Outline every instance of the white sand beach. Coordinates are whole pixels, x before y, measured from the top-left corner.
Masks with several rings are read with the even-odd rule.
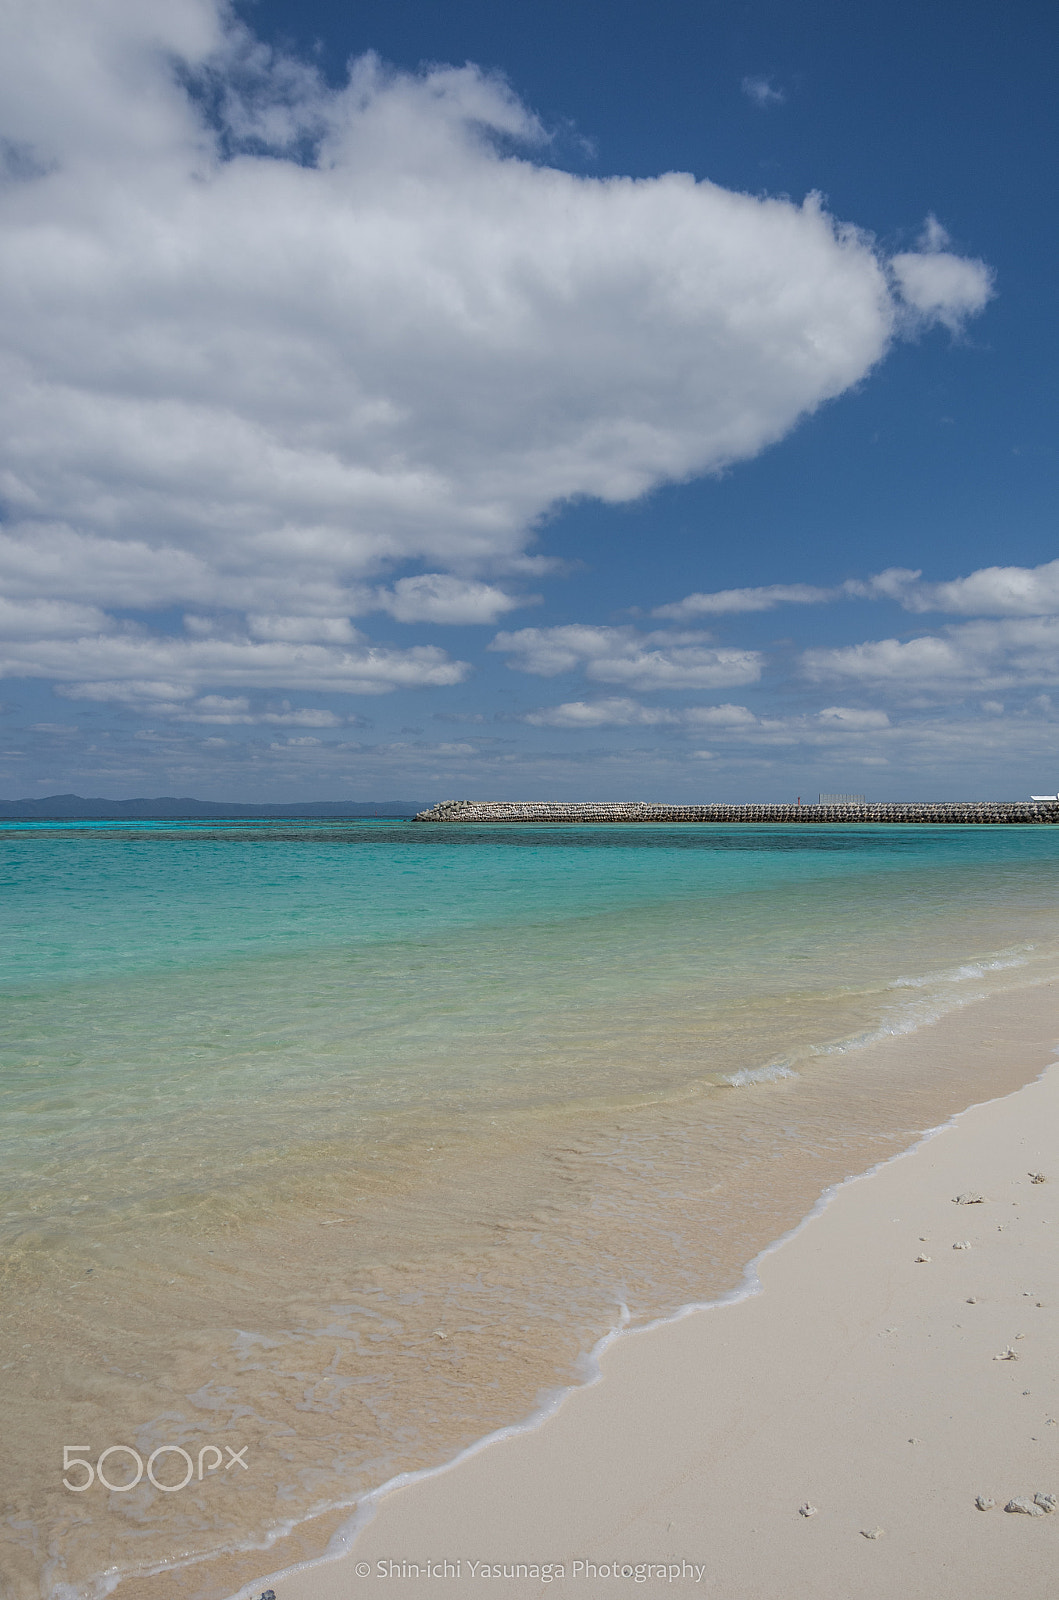
[[[1059,1512],[1048,1514],[1048,1496],[1059,1494],[1059,1071],[1058,1065],[1017,1093],[967,1111],[905,1155],[844,1186],[793,1235],[758,1261],[761,1293],[614,1340],[602,1354],[600,1381],[569,1394],[544,1425],[491,1442],[446,1470],[385,1494],[345,1555],[248,1586],[246,1596],[273,1589],[276,1600],[345,1600],[373,1596],[706,1594],[729,1600],[854,1600],[858,1597],[946,1600],[1047,1600],[1059,1591]],[[1029,1511],[1004,1510],[1018,1499]]]

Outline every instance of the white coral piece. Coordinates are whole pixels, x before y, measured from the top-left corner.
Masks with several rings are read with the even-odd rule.
[[[1004,1508],[1007,1513],[1017,1513],[1032,1516],[1042,1516],[1046,1514],[1045,1509],[1034,1500],[1024,1497],[1016,1497],[1008,1501]]]

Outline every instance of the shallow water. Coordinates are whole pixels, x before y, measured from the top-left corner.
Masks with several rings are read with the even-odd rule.
[[[986,1062],[938,1063],[880,1049],[977,997],[1041,983],[1059,971],[1059,831],[1044,828],[447,827],[363,822],[0,825],[3,1048],[0,1087],[0,1229],[5,1289],[0,1333],[11,1594],[89,1593],[98,1579],[261,1541],[410,1467],[429,1464],[533,1407],[542,1391],[575,1377],[579,1355],[624,1312],[641,1321],[730,1287],[743,1263],[832,1182],[991,1088]],[[136,1458],[118,1451],[84,1494],[63,1486],[63,1445],[94,1462],[108,1445],[217,1451],[247,1446],[248,1470],[229,1462],[171,1494],[144,1479],[124,1491]],[[154,1465],[160,1484],[182,1477],[184,1458],[171,1452]]]

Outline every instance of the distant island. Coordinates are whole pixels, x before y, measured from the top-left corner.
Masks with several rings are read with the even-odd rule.
[[[422,801],[321,801],[280,804],[264,804],[202,801],[191,797],[163,797],[116,800],[65,794],[0,802],[0,820],[136,820],[231,819],[380,817],[409,818],[422,808]]]

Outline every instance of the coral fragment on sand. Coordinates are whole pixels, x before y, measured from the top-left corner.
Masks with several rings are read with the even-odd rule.
[[[1027,1497],[1015,1497],[1008,1501],[1004,1508],[1006,1512],[1040,1517],[1046,1514],[1044,1508],[1037,1504],[1036,1500],[1032,1500]]]

